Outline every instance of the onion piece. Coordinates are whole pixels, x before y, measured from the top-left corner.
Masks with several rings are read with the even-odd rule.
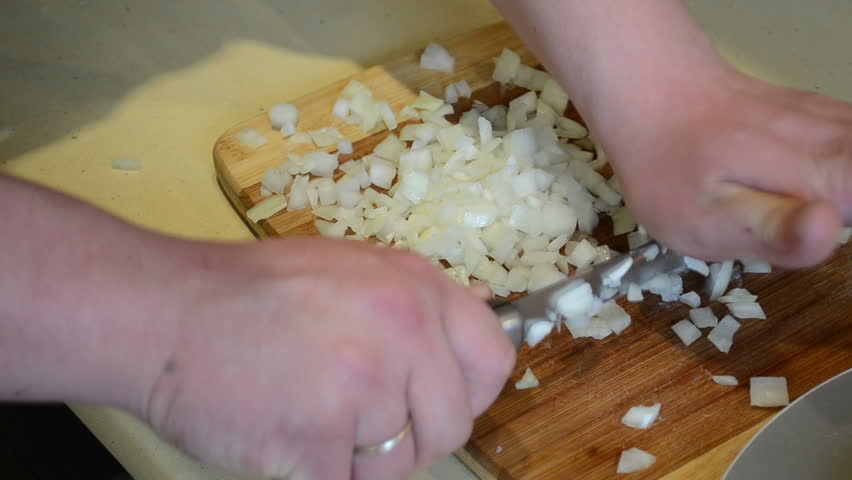
[[[736,377],[727,375],[723,375],[721,376],[711,376],[714,382],[720,385],[727,386],[738,386],[738,381]]]
[[[630,408],[628,412],[622,417],[621,422],[626,426],[637,429],[649,429],[654,423],[659,416],[661,409],[661,403],[657,403],[651,406],[637,406]]]
[[[299,110],[295,105],[283,103],[279,103],[271,106],[268,112],[268,116],[274,129],[279,130],[284,126],[288,124],[295,128],[298,124],[299,120]]]
[[[524,337],[527,344],[532,348],[534,347],[550,334],[554,328],[555,324],[548,320],[538,320],[540,321],[529,322],[525,327],[525,333]]]
[[[692,271],[696,272],[706,277],[710,274],[710,269],[706,262],[690,257],[686,256],[684,258],[684,262],[687,268]]]
[[[750,273],[767,274],[772,272],[772,268],[770,264],[766,262],[757,261],[741,259],[740,262],[743,266],[743,273]]]
[[[531,368],[527,368],[523,376],[519,381],[515,383],[516,389],[521,390],[533,388],[537,387],[540,385],[539,381],[534,374]]]
[[[750,382],[750,398],[752,406],[761,407],[782,407],[790,404],[787,381],[785,377],[751,377]]]
[[[731,315],[740,319],[765,319],[767,318],[761,306],[755,302],[737,302],[735,303],[729,303],[726,305]]]
[[[246,215],[252,222],[257,223],[262,220],[269,218],[283,210],[287,207],[287,199],[282,195],[275,195],[260,202],[247,211]]]
[[[707,289],[709,293],[710,301],[715,300],[723,294],[727,289],[731,279],[733,266],[733,261],[727,261],[720,263],[716,263],[710,266],[710,270],[707,285]]]
[[[689,346],[701,337],[702,333],[693,323],[688,320],[682,320],[671,326],[671,328],[685,345],[685,346]]]
[[[495,68],[493,72],[492,79],[502,84],[508,84],[515,76],[520,68],[521,62],[520,56],[516,53],[508,49],[504,48],[499,58],[495,60]]]
[[[628,301],[636,303],[644,301],[644,296],[643,296],[641,287],[633,282],[628,285],[628,290],[627,297]]]
[[[433,42],[427,46],[420,58],[420,67],[424,69],[438,71],[446,73],[452,73],[454,69],[455,60],[443,46]]]
[[[260,148],[268,142],[264,136],[256,130],[252,128],[245,128],[236,134],[235,138],[242,143],[254,149]]]
[[[631,325],[632,320],[629,314],[620,306],[614,301],[610,301],[603,304],[600,311],[595,318],[596,318],[604,322],[612,331],[615,335],[619,335]]]
[[[717,318],[710,307],[705,307],[703,308],[695,308],[690,310],[689,313],[690,320],[699,328],[703,328],[716,327],[719,323]]]
[[[290,143],[297,144],[309,144],[313,143],[312,137],[307,133],[303,132],[299,132],[292,135],[289,139]]]
[[[617,469],[617,474],[627,474],[642,471],[648,469],[656,463],[656,457],[653,455],[637,448],[631,448],[622,452]]]
[[[733,339],[734,335],[741,325],[732,317],[729,315],[723,318],[719,323],[708,335],[708,339],[723,353],[728,353],[733,344]]]
[[[679,301],[689,306],[694,309],[700,307],[701,303],[701,299],[699,295],[694,291],[690,291],[679,296]]]

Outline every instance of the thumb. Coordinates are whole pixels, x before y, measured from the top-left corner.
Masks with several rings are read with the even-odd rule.
[[[717,195],[710,205],[709,221],[703,222],[705,239],[721,252],[727,252],[730,258],[742,258],[766,261],[778,266],[792,268],[801,268],[815,265],[825,260],[835,249],[842,222],[839,214],[832,204],[819,200],[810,200],[758,190],[735,184],[726,183],[718,186]]]

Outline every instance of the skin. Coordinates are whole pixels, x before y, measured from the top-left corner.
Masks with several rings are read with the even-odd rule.
[[[399,479],[464,444],[474,419],[495,399],[515,363],[513,348],[476,292],[461,288],[414,254],[347,241],[293,239],[242,244],[212,244],[175,239],[139,229],[55,192],[0,176],[0,217],[4,222],[0,270],[0,400],[85,402],[124,408],[147,421],[168,440],[199,459],[233,469],[305,479]],[[814,94],[767,85],[727,66],[678,1],[494,0],[546,67],[560,80],[610,156],[632,210],[653,235],[674,248],[705,259],[755,258],[794,268],[815,265],[831,254],[841,222],[852,216],[848,167],[852,150],[852,106]],[[411,415],[414,433],[389,455],[352,458],[354,446],[375,444],[395,435]]]

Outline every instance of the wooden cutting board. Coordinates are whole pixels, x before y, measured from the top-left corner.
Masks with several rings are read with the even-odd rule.
[[[750,376],[787,376],[793,400],[835,374],[852,368],[852,276],[847,268],[852,249],[843,247],[822,268],[799,272],[775,272],[769,275],[737,274],[734,283],[758,294],[769,320],[744,320],[730,354],[722,354],[704,337],[686,349],[669,328],[687,315],[688,306],[657,303],[655,295],[640,304],[625,305],[634,324],[620,336],[598,341],[589,339],[575,340],[566,332],[552,336],[533,351],[526,347],[519,353],[517,369],[496,403],[478,420],[470,443],[456,454],[483,479],[583,480],[613,479],[621,450],[636,446],[657,456],[658,461],[651,469],[625,478],[680,480],[719,480],[744,445],[777,410],[750,408],[748,386]],[[446,84],[465,78],[476,92],[474,97],[490,104],[505,102],[523,92],[520,88],[503,92],[491,82],[492,60],[505,46],[519,52],[527,65],[537,62],[505,24],[497,24],[444,42],[457,61],[454,75],[419,70],[417,51],[393,62],[372,68],[355,76],[379,97],[388,100],[395,112],[413,101],[421,89],[440,96]],[[302,145],[291,145],[272,129],[266,115],[260,115],[225,132],[214,146],[214,159],[221,187],[240,214],[260,201],[259,183],[264,170],[283,163],[287,153],[302,153],[312,148]],[[343,161],[369,153],[388,133],[370,135],[329,115],[333,104],[348,78],[293,101],[301,111],[300,132],[333,125],[355,143],[355,154],[342,156]],[[258,224],[246,222],[260,236],[316,235],[310,211],[281,213]],[[620,419],[631,406],[662,402],[662,417],[651,430],[641,431],[621,426]],[[257,129],[269,142],[255,151],[235,140],[235,134],[246,127]],[[542,384],[538,389],[517,391],[513,384],[527,367],[532,367]],[[716,374],[736,375],[742,384],[734,388],[718,386],[710,378]],[[686,288],[701,288],[699,278],[687,277]],[[614,247],[624,250],[624,238],[613,239]],[[717,315],[726,313],[721,305],[713,305]],[[605,220],[601,227],[604,239],[609,225]]]

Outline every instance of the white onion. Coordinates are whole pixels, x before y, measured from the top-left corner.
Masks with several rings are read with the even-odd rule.
[[[685,255],[684,260],[686,267],[690,270],[698,273],[706,277],[710,274],[710,269],[706,262],[690,257],[686,256]]]
[[[700,307],[701,303],[701,298],[696,292],[692,291],[680,295],[679,300],[683,303],[689,306],[694,309]]]
[[[672,329],[686,346],[689,346],[702,336],[702,332],[691,322],[688,320],[682,320],[671,326]]]
[[[579,243],[568,253],[567,258],[568,262],[578,268],[583,268],[592,264],[597,255],[596,249],[588,241],[584,240]]]
[[[651,406],[637,406],[630,408],[628,412],[624,415],[621,421],[626,426],[637,429],[649,429],[654,423],[659,416],[661,409],[661,403],[657,403]]]
[[[343,140],[338,143],[337,148],[338,152],[342,154],[352,154],[354,151],[354,146],[350,140]]]
[[[737,302],[735,303],[729,303],[726,305],[731,315],[740,319],[766,319],[766,316],[761,306],[755,302]]]
[[[346,138],[334,127],[327,127],[321,129],[309,132],[308,133],[311,137],[315,145],[319,147],[325,147],[337,144]]]
[[[236,134],[235,138],[239,141],[248,146],[255,149],[259,148],[268,142],[264,136],[256,130],[252,128],[245,128]]]
[[[527,368],[523,376],[515,385],[518,390],[528,389],[538,387],[540,384],[538,380],[531,369],[532,368]]]
[[[780,407],[788,405],[790,402],[786,377],[752,377],[750,380],[750,398],[752,406],[761,407]]]
[[[641,287],[633,282],[628,285],[628,292],[627,297],[628,301],[636,303],[644,301],[644,296],[643,296]]]
[[[495,63],[495,68],[492,76],[493,80],[503,84],[508,84],[515,76],[520,68],[521,62],[520,56],[516,53],[508,49],[504,48],[500,56]]]
[[[308,133],[302,132],[298,132],[294,134],[289,138],[290,143],[297,144],[309,144],[313,143],[313,139]]]
[[[728,353],[733,344],[733,338],[735,333],[741,327],[739,322],[729,315],[723,318],[719,323],[708,335],[708,339],[723,353]]]
[[[744,259],[739,261],[743,266],[743,273],[753,273],[766,274],[772,272],[772,268],[770,264],[766,262],[747,260]]]
[[[538,321],[530,322],[526,325],[524,338],[528,345],[532,348],[534,347],[550,334],[554,327],[554,323],[548,320],[540,320]]]
[[[615,335],[619,335],[631,325],[632,321],[630,315],[614,301],[609,301],[602,306],[600,311],[596,317],[604,322],[612,331]]]
[[[710,270],[707,284],[707,288],[711,302],[721,296],[727,289],[731,279],[733,266],[733,261],[727,261],[720,263],[716,263],[710,266]]]
[[[721,376],[712,376],[713,381],[719,385],[728,386],[737,386],[738,382],[737,378],[733,376],[723,375]]]
[[[433,70],[451,74],[454,70],[455,60],[443,46],[433,42],[428,45],[420,58],[420,67],[424,69]]]
[[[246,215],[251,221],[256,223],[260,221],[268,218],[283,210],[287,207],[287,199],[282,195],[275,195],[260,202],[247,211]]]
[[[649,453],[643,451],[637,448],[633,448],[623,451],[618,464],[617,471],[618,474],[626,474],[638,472],[649,468],[656,463],[656,457]]]
[[[294,128],[298,125],[299,119],[299,110],[295,105],[283,103],[278,103],[270,107],[268,114],[273,128],[279,130],[286,124],[291,124]]]
[[[716,327],[718,324],[718,319],[715,315],[710,307],[705,307],[703,308],[694,308],[689,311],[689,317],[696,327],[701,328]]]

